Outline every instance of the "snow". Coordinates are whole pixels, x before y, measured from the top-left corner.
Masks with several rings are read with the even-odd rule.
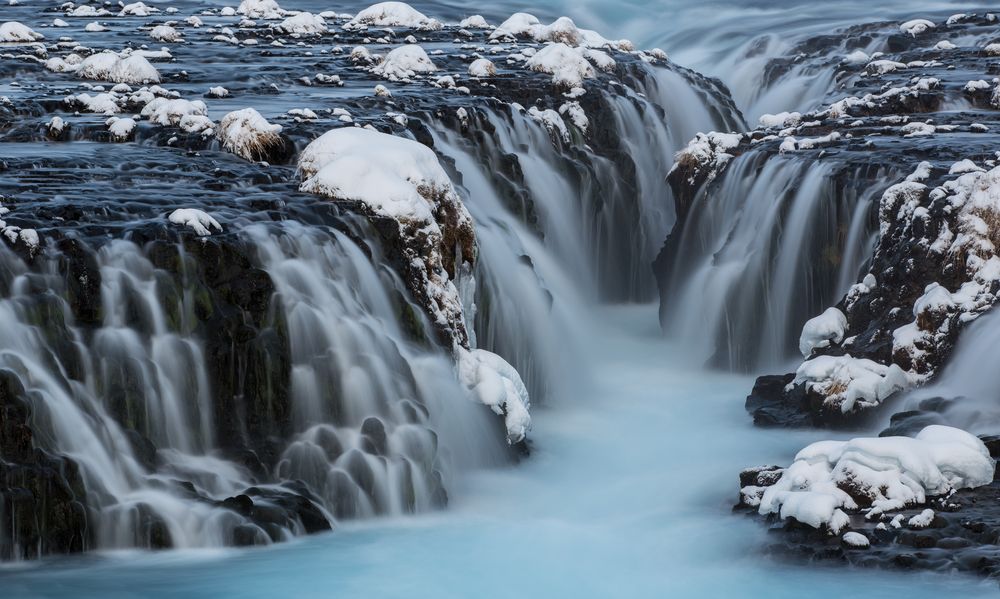
[[[868,359],[858,358],[846,354],[841,356],[822,355],[803,362],[796,371],[795,377],[790,386],[803,384],[807,391],[816,393],[823,397],[823,404],[831,409],[838,409],[845,414],[856,408],[868,408],[877,405],[893,393],[913,386],[914,382],[896,363],[886,366]]]
[[[5,43],[12,43],[33,42],[39,40],[44,39],[44,36],[19,22],[14,21],[11,21],[0,24],[0,42]]]
[[[123,141],[128,139],[136,125],[136,121],[131,118],[121,118],[113,117],[107,121],[109,133],[114,141]]]
[[[160,12],[158,8],[149,6],[140,1],[140,2],[131,3],[123,6],[118,16],[148,16]]]
[[[759,119],[759,123],[762,128],[773,128],[782,129],[796,126],[802,121],[802,115],[798,112],[782,112],[777,114],[764,114]]]
[[[802,330],[799,341],[799,349],[803,357],[809,357],[814,349],[828,347],[831,341],[838,344],[842,342],[848,325],[846,316],[838,308],[832,307],[806,322]]]
[[[83,29],[87,32],[101,32],[109,30],[98,22],[92,22],[87,24]]]
[[[286,13],[278,4],[275,0],[242,0],[238,8],[236,9],[235,14],[243,15],[250,19],[266,19],[270,20],[283,18]]]
[[[558,111],[561,115],[568,116],[570,120],[581,132],[586,133],[589,127],[589,120],[584,110],[579,102],[574,101],[565,103],[560,106]]]
[[[81,60],[79,56],[72,54],[64,58],[53,58],[48,60],[45,65],[49,70],[57,72],[75,72],[78,76],[88,79],[103,80],[119,83],[133,84],[156,83],[160,81],[160,74],[145,57],[137,53],[123,57],[116,53],[109,51],[104,51],[87,57]]]
[[[436,20],[432,19],[405,3],[391,1],[375,4],[361,11],[352,19],[344,25],[344,29],[362,29],[369,26],[386,27],[404,27],[422,30],[437,30],[442,28],[442,24]]]
[[[900,25],[900,29],[903,33],[908,34],[914,37],[927,31],[927,30],[935,28],[934,22],[924,19],[915,19],[905,22]]]
[[[69,26],[67,22],[61,19],[57,18],[53,20],[52,25],[54,27],[60,28]]]
[[[557,111],[550,109],[541,110],[533,106],[528,109],[527,114],[534,120],[542,124],[553,137],[557,137],[564,142],[570,142],[570,137],[569,132],[561,116]]]
[[[634,50],[632,43],[627,40],[609,40],[594,31],[578,28],[572,19],[564,16],[557,19],[549,25],[544,25],[533,15],[526,13],[515,13],[505,21],[491,34],[489,39],[493,41],[512,41],[519,37],[527,37],[539,42],[548,42],[565,44],[572,47],[587,47],[591,48],[608,47],[623,51],[629,52]]]
[[[436,327],[450,331],[457,350],[468,343],[461,299],[444,263],[444,239],[452,239],[463,248],[463,260],[474,261],[476,250],[472,219],[432,150],[413,140],[378,132],[372,128],[344,127],[329,131],[310,143],[300,155],[298,166],[304,180],[299,189],[338,200],[358,202],[369,214],[393,219],[398,225],[411,275],[422,279],[416,284],[423,296],[422,301]]]
[[[372,72],[392,81],[407,80],[415,76],[419,73],[428,73],[435,72],[437,68],[421,46],[411,44],[398,47],[388,53],[383,61],[371,70]]]
[[[276,27],[276,30],[286,34],[299,35],[319,35],[328,31],[325,20],[321,17],[307,12],[302,12],[298,14],[287,18]]]
[[[141,116],[146,117],[149,121],[163,126],[178,125],[182,117],[189,115],[196,115],[203,116],[207,115],[207,105],[201,100],[192,101],[157,97],[146,104],[140,112]]]
[[[910,518],[907,522],[908,526],[919,529],[928,527],[933,522],[935,515],[934,509],[926,509]]]
[[[481,349],[467,350],[459,347],[456,354],[456,364],[459,381],[469,389],[480,402],[489,407],[497,414],[504,416],[508,443],[516,443],[522,441],[530,428],[531,421],[529,413],[530,403],[528,392],[515,368],[498,355]]]
[[[956,428],[933,425],[925,428],[913,438],[905,437],[854,438],[848,441],[819,441],[801,450],[776,483],[765,489],[758,509],[761,514],[779,514],[782,519],[791,518],[816,528],[831,525],[838,510],[867,510],[867,517],[872,518],[887,512],[925,503],[928,498],[945,495],[956,489],[977,487],[992,483],[995,464],[984,444],[975,436]]]
[[[220,122],[217,135],[225,149],[248,160],[254,160],[268,148],[281,143],[280,134],[282,127],[268,123],[264,117],[253,108],[246,108],[241,110],[233,111],[224,116]]]
[[[177,42],[182,41],[181,34],[174,27],[167,25],[159,25],[150,30],[150,37],[155,40],[163,42]]]
[[[207,236],[211,235],[211,229],[215,229],[221,232],[223,229],[219,222],[213,217],[204,211],[197,209],[177,209],[169,215],[168,220],[172,223],[189,227],[199,236]]]
[[[710,133],[699,133],[680,151],[675,156],[675,163],[671,170],[686,168],[692,172],[692,178],[698,174],[707,171],[707,181],[712,180],[715,176],[734,156],[728,152],[738,147],[743,138],[742,134],[732,133],[708,132]]]
[[[551,74],[554,85],[569,88],[580,86],[585,78],[592,78],[596,76],[593,68],[586,58],[578,51],[563,43],[554,43],[545,47],[527,60],[526,65],[530,70]]]
[[[485,58],[480,58],[471,63],[468,68],[468,74],[473,77],[488,77],[496,75],[496,67],[491,61]]]
[[[68,96],[65,100],[69,103],[76,103],[81,105],[87,113],[88,112],[110,115],[119,113],[121,109],[118,103],[118,98],[115,94],[103,93],[97,94],[93,96],[87,93],[83,93],[73,96]]]
[[[225,87],[219,86],[209,87],[208,95],[220,98],[227,97],[231,94]]]
[[[491,27],[482,15],[472,15],[460,21],[459,26],[466,29],[488,29]]]
[[[845,544],[852,547],[862,548],[866,548],[870,546],[870,540],[864,535],[857,532],[848,532],[843,534],[842,539]]]
[[[299,169],[305,178],[300,190],[346,200],[360,201],[377,213],[399,220],[425,222],[434,220],[428,203],[418,190],[422,186],[451,190],[451,183],[432,150],[414,141],[366,129],[348,127],[329,131],[308,145],[299,157]]]

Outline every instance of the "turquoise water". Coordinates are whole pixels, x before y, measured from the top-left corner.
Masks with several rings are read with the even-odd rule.
[[[971,597],[999,595],[996,585],[950,574],[907,574],[824,565],[800,567],[759,555],[767,534],[758,522],[730,511],[737,493],[737,474],[745,465],[788,462],[795,450],[824,433],[755,430],[741,407],[751,379],[703,371],[684,360],[684,351],[657,336],[655,306],[607,309],[594,314],[577,392],[536,411],[534,455],[515,468],[476,474],[451,491],[451,506],[445,511],[403,520],[383,520],[345,526],[335,532],[262,549],[96,555],[5,567],[0,573],[0,596],[30,599],[55,597],[78,599],[175,598],[486,597],[799,597],[804,596],[939,597],[946,592]]]

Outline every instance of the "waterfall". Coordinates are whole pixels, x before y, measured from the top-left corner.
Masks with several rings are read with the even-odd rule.
[[[354,207],[298,192],[294,169],[280,165],[262,166],[219,153],[217,141],[143,123],[133,131],[134,145],[155,157],[133,169],[127,145],[91,144],[108,136],[102,121],[73,123],[57,156],[12,165],[77,171],[81,161],[101,173],[85,192],[107,195],[109,214],[81,217],[68,210],[65,230],[50,226],[32,205],[18,204],[18,224],[37,223],[46,238],[37,254],[0,249],[0,413],[8,417],[0,433],[0,451],[18,465],[0,464],[0,557],[17,559],[79,550],[267,544],[334,527],[347,519],[394,516],[442,508],[451,489],[468,470],[505,466],[516,459],[497,415],[477,403],[456,376],[455,360],[411,290],[380,220],[355,214]],[[537,406],[587,384],[575,342],[601,302],[652,302],[657,291],[651,264],[678,217],[672,192],[664,179],[678,150],[699,130],[741,130],[746,127],[722,84],[671,64],[648,65],[634,55],[623,54],[619,73],[575,98],[589,119],[584,128],[568,116],[565,138],[518,104],[473,97],[461,110],[436,96],[397,99],[407,115],[386,125],[355,99],[345,102],[358,116],[433,147],[474,220],[478,247],[476,266],[455,268],[471,346],[496,353],[516,367]],[[165,218],[174,208],[188,208],[193,196],[226,225],[206,239],[180,233]],[[45,154],[47,125],[33,122],[65,107],[60,97],[17,130],[24,147]],[[288,138],[300,149],[330,124],[287,119]],[[36,496],[54,497],[43,518],[6,491],[9,487],[36,489]],[[109,183],[125,171],[148,197],[131,204]]]
[[[879,167],[845,165],[834,160],[816,161],[809,158],[752,150],[736,159],[718,179],[698,192],[686,221],[673,232],[661,257],[661,319],[666,330],[688,340],[707,359],[717,365],[744,370],[783,366],[795,356],[799,333],[805,321],[838,301],[869,260],[876,233],[873,212],[889,174]]]
[[[921,410],[918,420],[923,424],[938,423],[961,428],[980,435],[994,435],[1000,426],[1000,369],[995,368],[1000,362],[994,357],[1000,338],[1000,313],[994,309],[970,324],[959,340],[947,364],[931,384],[908,393],[894,406],[898,410]]]

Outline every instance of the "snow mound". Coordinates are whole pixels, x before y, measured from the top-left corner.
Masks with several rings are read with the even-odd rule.
[[[276,26],[276,30],[283,33],[293,35],[319,35],[328,31],[325,20],[321,17],[307,12],[303,12],[286,19]]]
[[[344,25],[344,29],[363,29],[369,26],[386,27],[403,27],[424,30],[437,30],[442,28],[442,24],[438,21],[428,17],[404,2],[389,1],[375,4],[359,12],[354,18]]]
[[[168,25],[159,25],[150,30],[150,37],[155,40],[163,42],[177,42],[182,41],[181,33],[173,27]]]
[[[491,408],[496,414],[504,416],[508,443],[516,443],[522,441],[530,427],[531,422],[529,413],[530,401],[527,390],[515,368],[498,355],[481,349],[467,350],[459,347],[456,358],[459,381],[471,391],[478,401]]]
[[[544,25],[533,15],[526,13],[515,13],[500,25],[490,36],[490,41],[514,41],[519,37],[526,37],[538,42],[562,43],[572,47],[587,47],[591,48],[604,47],[614,48],[623,51],[630,52],[634,50],[633,44],[627,40],[609,40],[594,31],[577,27],[573,20],[565,16],[557,19],[549,25]]]
[[[793,463],[783,471],[779,480],[763,491],[758,509],[761,514],[779,514],[782,519],[791,518],[816,528],[827,525],[835,534],[848,523],[837,515],[844,510],[867,510],[867,517],[871,518],[892,510],[924,504],[928,498],[945,495],[956,489],[980,487],[993,481],[995,464],[983,442],[967,432],[951,427],[933,425],[925,428],[913,438],[903,437],[854,438],[848,441],[822,441],[809,445],[797,454]]]
[[[438,70],[421,46],[414,44],[409,44],[396,48],[387,54],[382,62],[373,68],[372,72],[392,81],[407,80],[415,76],[419,73],[430,73]]]
[[[458,346],[468,346],[461,300],[452,280],[459,260],[471,263],[477,252],[472,219],[432,150],[415,141],[364,128],[344,127],[327,132],[309,144],[300,155],[298,166],[304,180],[299,189],[338,200],[358,202],[368,215],[389,218],[397,223],[403,243],[403,257],[406,262],[412,289],[438,329],[447,333]]]
[[[828,409],[838,409],[845,414],[855,409],[869,408],[877,405],[897,391],[912,387],[917,381],[896,364],[884,365],[868,359],[858,358],[846,354],[842,356],[821,355],[806,361],[799,366],[789,387],[802,384],[808,392],[816,393],[823,398],[823,405]]]
[[[44,39],[44,36],[19,22],[14,21],[10,21],[0,24],[0,43],[12,43],[33,42],[39,40]]]
[[[122,118],[112,117],[107,123],[109,132],[112,140],[117,141],[124,141],[128,139],[136,126],[136,121],[131,118]]]
[[[169,215],[168,220],[172,223],[188,227],[194,230],[196,234],[203,237],[211,235],[211,229],[215,229],[221,232],[223,229],[219,222],[213,217],[204,211],[197,209],[177,209]]]
[[[473,77],[488,77],[496,75],[497,71],[495,65],[489,60],[485,58],[480,58],[471,63],[468,68],[468,74]]]
[[[267,155],[273,149],[281,146],[283,142],[280,136],[281,126],[268,123],[264,117],[253,108],[246,108],[241,110],[233,111],[224,116],[220,122],[217,135],[225,149],[247,160],[258,160]]]
[[[903,33],[908,34],[914,37],[936,27],[934,23],[925,19],[914,19],[909,21],[905,22],[900,25],[900,29]]]
[[[281,8],[275,0],[242,0],[235,12],[250,19],[281,19],[288,13]]]
[[[472,15],[460,21],[459,26],[466,29],[488,29],[491,27],[482,15]]]
[[[65,58],[51,58],[44,64],[48,69],[57,72],[75,72],[78,76],[89,79],[110,81],[116,83],[134,84],[159,83],[160,79],[159,73],[145,57],[139,54],[133,54],[123,57],[116,53],[109,51],[104,51],[87,57],[83,59],[73,53]]]
[[[161,11],[157,8],[149,6],[140,1],[140,2],[131,3],[123,6],[118,16],[148,16]]]
[[[596,77],[594,69],[590,63],[580,52],[564,43],[552,43],[536,53],[527,60],[526,66],[534,71],[551,74],[553,82],[557,86],[570,88],[580,86],[584,79]]]
[[[839,309],[831,307],[818,316],[807,321],[803,327],[799,341],[799,349],[804,357],[809,357],[814,349],[828,347],[831,342],[839,344],[843,339],[848,324],[846,316]]]
[[[140,113],[141,117],[146,117],[149,121],[164,126],[178,125],[183,116],[207,116],[207,105],[202,101],[198,100],[194,101],[158,97],[153,99],[144,106]]]

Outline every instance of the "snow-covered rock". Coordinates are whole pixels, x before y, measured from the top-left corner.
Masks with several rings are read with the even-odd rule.
[[[526,66],[534,71],[551,74],[553,83],[558,86],[569,88],[580,86],[584,79],[596,77],[593,66],[579,51],[561,42],[548,45],[526,60]]]
[[[29,43],[44,39],[44,36],[19,22],[14,21],[10,21],[0,24],[0,43]]]
[[[802,330],[799,341],[799,349],[803,357],[809,357],[814,349],[828,347],[831,342],[838,344],[843,340],[847,325],[847,318],[839,309],[832,307],[806,322]]]
[[[373,68],[372,72],[392,81],[407,80],[419,74],[436,72],[437,68],[420,45],[411,44],[398,47],[387,54],[382,62]]]
[[[172,223],[188,227],[194,230],[195,233],[200,236],[207,236],[211,235],[211,228],[219,231],[223,231],[221,224],[213,217],[207,213],[199,209],[177,209],[169,215],[168,220]]]
[[[275,0],[242,0],[235,12],[237,14],[243,15],[250,19],[261,19],[270,20],[283,18],[288,13],[281,8]]]
[[[491,408],[496,414],[504,416],[508,443],[517,443],[524,439],[530,427],[531,422],[529,413],[530,403],[529,394],[517,370],[501,357],[491,352],[480,349],[467,350],[459,347],[456,354],[456,362],[459,380],[472,392],[478,401]]]
[[[298,14],[287,18],[274,28],[283,33],[291,35],[319,35],[328,32],[326,22],[322,17],[306,12],[302,12]]]
[[[853,410],[869,408],[877,405],[895,392],[912,387],[917,381],[896,364],[884,365],[869,359],[853,357],[846,354],[841,356],[820,355],[804,362],[796,370],[795,377],[789,386],[804,385],[805,390],[821,397],[825,409],[847,414]]]
[[[219,139],[225,149],[248,160],[261,160],[282,147],[284,143],[280,135],[282,129],[280,125],[271,124],[252,107],[231,112],[224,116],[220,122],[217,133]]]
[[[110,136],[113,141],[125,141],[130,137],[136,125],[136,121],[131,118],[124,118],[112,117],[107,123]]]
[[[460,21],[459,26],[465,29],[489,29],[490,27],[489,23],[480,15],[472,15]]]
[[[111,51],[104,51],[82,59],[73,53],[64,59],[58,57],[49,59],[45,64],[48,69],[57,72],[75,72],[78,76],[88,79],[111,81],[116,83],[137,84],[160,83],[160,74],[145,57],[138,53],[134,53],[124,57]]]
[[[389,1],[375,4],[361,11],[352,19],[344,25],[344,29],[362,29],[370,26],[379,27],[403,27],[424,30],[437,30],[442,28],[442,24],[438,21],[428,17],[404,2]]]
[[[476,256],[475,235],[471,218],[433,151],[415,141],[364,128],[346,127],[329,131],[308,145],[299,157],[299,170],[303,178],[300,190],[340,200],[357,202],[371,215],[391,218],[398,223],[401,236],[406,242],[402,251],[414,282],[411,287],[427,309],[436,327],[447,332],[458,345],[468,346],[461,301],[452,281],[456,264],[455,247],[460,247],[463,260],[471,262]],[[445,244],[444,239],[456,240]]]
[[[739,146],[743,138],[743,134],[733,133],[708,132],[710,133],[699,133],[681,150],[675,156],[675,162],[671,170],[671,174],[675,173],[682,174],[690,183],[701,180],[708,181],[712,180],[716,175],[734,156],[730,152]]]
[[[956,489],[973,488],[989,484],[993,479],[995,464],[984,444],[975,436],[956,428],[933,425],[925,428],[914,437],[855,438],[848,441],[820,441],[801,450],[777,482],[756,492],[761,497],[758,509],[761,514],[778,514],[782,519],[791,518],[815,528],[826,526],[836,533],[848,523],[838,515],[845,510],[864,510],[869,519],[887,512],[924,504],[928,498],[942,496]]]
[[[916,36],[929,30],[935,28],[934,22],[924,19],[914,19],[909,21],[905,22],[900,25],[900,30],[904,33],[915,37]]]
[[[150,37],[155,40],[163,42],[177,42],[182,41],[182,36],[174,27],[167,25],[159,25],[150,30]]]
[[[468,74],[473,77],[488,77],[496,75],[496,67],[491,61],[485,58],[480,58],[471,63],[468,68]]]
[[[191,115],[198,116],[207,116],[207,106],[202,100],[189,101],[185,99],[157,97],[146,104],[141,111],[141,116],[146,118],[151,122],[164,126],[178,125],[182,117]]]

